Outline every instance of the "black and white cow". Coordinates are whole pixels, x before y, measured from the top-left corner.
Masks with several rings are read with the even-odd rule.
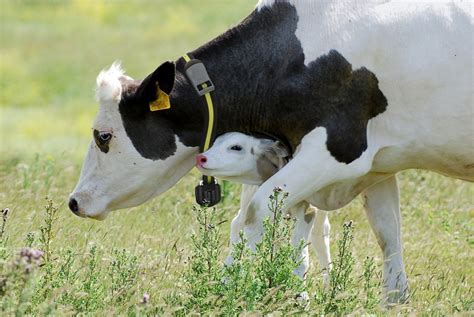
[[[367,215],[384,255],[384,285],[391,295],[389,300],[398,301],[406,296],[407,280],[402,257],[399,200],[396,172],[407,169],[419,168],[470,181],[474,180],[472,39],[474,20],[470,1],[430,2],[385,1],[373,0],[357,1],[261,0],[256,8],[242,23],[190,53],[203,62],[216,87],[212,94],[218,116],[216,130],[217,136],[231,131],[262,135],[273,135],[288,143],[295,157],[260,187],[250,202],[246,219],[242,225],[251,247],[260,239],[263,218],[268,215],[267,200],[276,185],[289,192],[286,209],[305,200],[323,210],[334,210],[342,207],[363,192]],[[94,140],[90,145],[78,183],[70,197],[69,207],[78,216],[102,219],[112,210],[139,205],[169,189],[193,167],[205,121],[205,105],[183,73],[184,59],[179,57],[175,62],[165,62],[142,81],[130,79],[116,64],[97,77],[97,95],[100,106],[94,125]],[[161,91],[170,95],[171,105],[169,109],[151,112],[150,105]]]

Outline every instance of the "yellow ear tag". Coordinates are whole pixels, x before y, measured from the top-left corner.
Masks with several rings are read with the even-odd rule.
[[[171,106],[170,103],[169,95],[164,92],[160,89],[158,87],[157,98],[157,99],[149,104],[150,110],[151,111],[156,111],[170,109]]]

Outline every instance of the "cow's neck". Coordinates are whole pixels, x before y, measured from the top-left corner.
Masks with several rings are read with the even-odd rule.
[[[294,35],[297,25],[298,18],[294,7],[288,4],[280,3],[269,9],[254,12],[239,25],[201,47],[191,53],[192,57],[199,59],[204,63],[216,87],[212,95],[217,114],[217,135],[231,131],[235,131],[253,134],[274,135],[284,139],[284,133],[279,133],[278,122],[272,119],[273,114],[269,112],[269,107],[274,106],[278,103],[278,97],[275,93],[280,83],[289,77],[302,71],[304,57],[300,44]],[[181,58],[177,62],[177,77],[171,102],[176,104],[176,114],[190,119],[181,125],[178,135],[186,145],[197,146],[201,140],[199,136],[203,129],[203,116],[207,115],[204,102],[197,95],[183,74],[185,61]],[[196,125],[196,120],[200,120],[200,124]]]

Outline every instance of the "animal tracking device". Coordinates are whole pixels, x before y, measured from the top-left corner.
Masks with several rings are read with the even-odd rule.
[[[199,60],[190,58],[186,53],[183,57],[186,62],[185,69],[186,76],[193,86],[200,97],[204,97],[207,106],[208,114],[205,126],[206,131],[204,135],[204,140],[200,147],[200,152],[204,152],[208,150],[212,144],[215,137],[214,133],[215,129],[215,112],[212,101],[211,92],[215,90],[215,87],[212,82],[203,63]],[[199,184],[195,188],[195,195],[196,201],[199,205],[211,207],[220,202],[221,198],[221,191],[220,186],[214,177],[203,175],[202,179]]]

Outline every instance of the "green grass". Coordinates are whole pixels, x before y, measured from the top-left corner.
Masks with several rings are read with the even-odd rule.
[[[75,303],[77,309],[95,303],[92,299],[106,291],[107,305],[94,308],[95,314],[124,313],[131,306],[140,304],[144,292],[150,294],[150,306],[171,306],[164,301],[181,286],[180,277],[189,267],[188,257],[193,253],[191,234],[198,231],[198,224],[192,209],[194,187],[199,175],[194,171],[177,184],[172,190],[140,207],[114,212],[103,222],[80,219],[69,212],[65,203],[78,178],[81,161],[90,140],[90,128],[97,107],[94,100],[95,77],[100,70],[119,58],[133,78],[144,77],[165,59],[174,59],[223,31],[243,18],[255,5],[255,0],[227,1],[170,0],[156,1],[94,1],[90,0],[64,1],[13,1],[1,0],[0,5],[1,36],[0,51],[0,207],[11,210],[6,229],[5,256],[12,260],[24,245],[43,246],[40,227],[45,226],[45,197],[51,198],[58,206],[57,220],[52,227],[55,236],[50,245],[54,272],[60,271],[63,280],[77,276],[76,286],[82,283],[83,301]],[[474,252],[474,187],[470,184],[426,172],[408,171],[400,174],[400,181],[403,225],[404,255],[412,296],[408,304],[394,309],[407,313],[449,315],[459,312],[473,312]],[[341,240],[344,222],[354,220],[352,255],[354,262],[351,275],[359,284],[349,284],[348,294],[361,294],[365,283],[356,279],[371,269],[366,257],[375,259],[375,275],[380,276],[381,254],[364,214],[360,200],[356,199],[351,205],[330,214],[332,251],[336,255],[336,241]],[[226,202],[217,209],[216,222],[227,221],[220,226],[221,261],[228,250],[227,242],[230,222],[238,208],[239,185],[228,185]],[[317,264],[314,260],[310,274],[314,279],[309,294],[317,294],[320,281]],[[131,291],[114,303],[112,295],[119,293],[121,284]],[[68,290],[59,288],[47,298],[51,300],[63,295]],[[321,302],[316,296],[309,308],[321,312]],[[37,304],[38,309],[47,312],[50,302]],[[41,268],[42,276],[47,276],[48,266]],[[67,267],[75,267],[79,271],[67,273]],[[364,309],[355,305],[355,314]],[[281,309],[277,302],[270,308]],[[60,310],[57,314],[73,314]],[[376,313],[385,314],[374,307]]]

